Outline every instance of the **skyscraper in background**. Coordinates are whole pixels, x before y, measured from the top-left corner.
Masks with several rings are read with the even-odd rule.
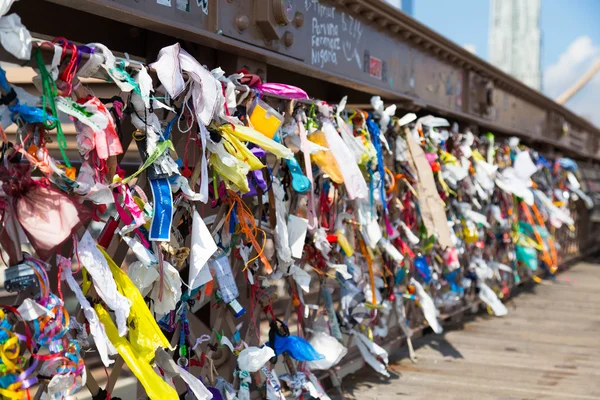
[[[413,11],[413,0],[402,0],[401,3],[401,10],[405,13],[411,16],[414,16]]]
[[[489,44],[489,59],[492,64],[533,88],[541,91],[541,70],[540,66],[541,52],[540,13],[540,0],[491,0],[490,14],[491,13]]]
[[[384,0],[384,1],[393,6],[399,9],[405,13],[411,16],[415,16],[413,14],[413,4],[414,0]]]

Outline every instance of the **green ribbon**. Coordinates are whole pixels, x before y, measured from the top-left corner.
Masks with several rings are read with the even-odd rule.
[[[141,168],[132,175],[124,179],[123,179],[122,183],[125,184],[129,182],[132,179],[138,176],[142,172],[155,162],[168,148],[174,150],[174,149],[170,140],[166,140],[158,143],[157,147],[152,154],[148,157],[144,163]]]
[[[60,151],[66,166],[71,169],[71,165],[66,155],[67,143],[59,118],[55,102],[55,97],[59,94],[56,85],[46,68],[40,49],[38,47],[35,57],[37,66],[40,72],[43,90],[42,99],[42,107],[45,111],[49,107],[51,111],[52,115],[55,119],[51,124],[44,123],[44,127],[50,130],[56,128],[57,132],[57,140]]]

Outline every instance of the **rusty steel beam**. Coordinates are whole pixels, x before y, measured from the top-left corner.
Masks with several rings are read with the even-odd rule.
[[[202,46],[196,58],[213,66],[223,64],[222,60],[234,58],[230,68],[255,62],[266,75],[274,68],[294,74],[301,87],[304,77],[313,84],[304,86],[310,94],[312,87],[328,101],[335,101],[344,88],[372,95],[381,95],[386,101],[399,103],[399,108],[428,110],[502,134],[517,135],[531,140],[549,144],[581,158],[600,159],[600,131],[596,126],[537,91],[530,88],[427,27],[382,1],[370,0],[258,0],[210,0],[205,14],[196,0],[189,0],[189,10],[179,10],[175,0],[171,0],[171,6],[162,5],[156,0],[30,0],[16,3],[13,8],[32,32],[51,36],[64,35],[75,42],[99,41],[118,51],[125,51],[152,60],[159,44],[182,40]],[[315,80],[327,83],[329,92],[320,85],[314,84]],[[360,104],[366,101],[363,97],[349,100]]]

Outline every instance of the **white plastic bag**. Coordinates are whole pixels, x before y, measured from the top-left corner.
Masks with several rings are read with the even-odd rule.
[[[275,357],[275,354],[272,348],[267,346],[264,346],[260,348],[253,346],[251,346],[243,350],[242,350],[238,356],[238,366],[242,371],[255,372],[259,371],[271,358]]]
[[[316,352],[322,354],[325,358],[319,360],[311,361],[307,363],[308,368],[312,370],[327,370],[337,365],[340,361],[347,353],[347,348],[343,346],[340,342],[330,335],[324,332],[316,332],[309,342],[312,345]]]

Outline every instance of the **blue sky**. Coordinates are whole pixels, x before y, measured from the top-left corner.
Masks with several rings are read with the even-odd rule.
[[[580,76],[592,66],[595,60],[600,59],[600,0],[541,0],[542,64],[544,93],[551,97],[555,97],[575,83]],[[486,0],[414,0],[414,17],[425,24],[462,46],[473,45],[479,57],[488,60],[488,36],[490,2]],[[600,126],[600,72],[590,83],[565,104],[577,113],[590,119]]]

